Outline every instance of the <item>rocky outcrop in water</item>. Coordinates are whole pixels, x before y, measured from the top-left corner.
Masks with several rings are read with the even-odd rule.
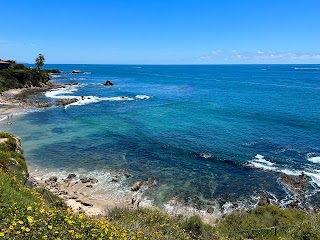
[[[142,181],[138,181],[136,182],[131,186],[131,190],[134,191],[138,191],[142,185],[144,183]]]
[[[298,195],[303,194],[307,189],[307,187],[308,181],[306,176],[303,171],[298,177],[285,174],[281,175],[280,178],[285,185],[289,188],[289,190]]]
[[[69,98],[67,99],[60,99],[55,102],[56,105],[59,106],[64,106],[68,105],[72,103],[74,103],[80,101],[76,98]]]
[[[109,80],[108,80],[103,84],[106,86],[110,86],[115,85]]]
[[[267,194],[263,194],[260,198],[258,202],[258,206],[263,206],[270,205],[271,203],[271,202],[268,195]]]

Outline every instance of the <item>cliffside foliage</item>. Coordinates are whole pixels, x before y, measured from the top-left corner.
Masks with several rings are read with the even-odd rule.
[[[32,69],[27,68],[22,64],[16,64],[9,68],[4,70],[0,70],[0,93],[9,89],[28,87],[34,86],[35,87],[39,87],[43,84],[48,83],[46,82],[50,79],[47,72],[42,70]]]

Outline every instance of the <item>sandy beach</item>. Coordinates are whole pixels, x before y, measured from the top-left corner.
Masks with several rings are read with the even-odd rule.
[[[15,96],[21,93],[25,89],[13,89],[9,90],[0,94],[0,123],[3,122],[7,123],[7,122],[8,116],[11,117],[11,116],[23,111],[27,106],[20,101],[16,99],[15,100]]]
[[[123,168],[116,171],[106,171],[92,178],[92,173],[87,173],[86,177],[74,173],[70,173],[64,176],[61,174],[57,176],[53,174],[36,171],[33,169],[30,174],[30,180],[35,187],[40,187],[45,188],[61,198],[65,203],[69,207],[76,213],[83,213],[89,216],[99,217],[107,215],[114,207],[137,209],[141,207],[155,207],[150,200],[145,198],[143,194],[146,190],[150,189],[157,184],[153,179],[141,180],[141,185],[136,189],[138,181],[131,186],[121,184],[121,181],[131,176]],[[181,214],[189,217],[195,215],[199,215],[204,222],[208,224],[214,225],[219,217],[217,213],[204,210],[198,210],[181,204],[173,200],[165,207],[164,211],[168,212],[173,215]]]

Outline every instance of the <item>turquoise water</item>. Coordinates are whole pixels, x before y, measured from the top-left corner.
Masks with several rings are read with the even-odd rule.
[[[174,198],[185,204],[200,207],[218,199],[252,201],[253,197],[261,195],[265,191],[271,193],[277,201],[285,204],[296,197],[288,192],[279,179],[281,173],[297,175],[303,171],[308,175],[309,183],[306,201],[320,207],[318,190],[320,186],[320,65],[203,65],[199,66],[165,65],[160,66],[146,65],[46,65],[46,68],[57,68],[66,72],[76,69],[82,70],[86,74],[62,74],[54,78],[53,82],[70,83],[79,83],[79,85],[47,94],[38,98],[45,99],[59,98],[63,96],[84,96],[85,100],[76,105],[71,105],[66,108],[56,107],[19,116],[11,126],[1,125],[2,128],[20,136],[22,140],[28,162],[32,165],[55,172],[63,170],[67,172],[78,171],[98,172],[108,169],[114,170],[125,168],[134,176],[124,182],[128,185],[137,180],[152,177],[158,181],[158,185],[145,194],[160,206]],[[110,88],[102,84],[108,79],[116,84]]]

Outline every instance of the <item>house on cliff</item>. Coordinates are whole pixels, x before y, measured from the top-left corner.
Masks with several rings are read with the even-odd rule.
[[[6,69],[8,68],[13,64],[15,64],[15,61],[13,60],[1,60],[0,58],[0,70]]]

